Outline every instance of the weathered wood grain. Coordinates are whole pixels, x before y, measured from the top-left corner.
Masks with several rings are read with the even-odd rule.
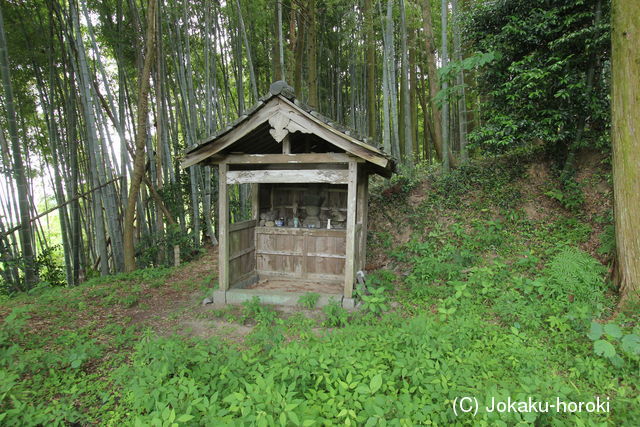
[[[253,220],[248,220],[232,224],[228,227],[230,232],[241,230],[248,228],[255,227],[257,222],[256,221],[256,220],[251,219]]]
[[[346,170],[253,170],[249,171],[229,171],[227,174],[227,184],[256,183],[320,183],[343,184],[347,182],[348,174]]]
[[[368,178],[368,171],[365,165],[358,165],[358,171],[359,175],[358,179],[357,210],[357,216],[356,223],[360,224],[361,228],[361,231],[357,241],[358,263],[356,266],[356,270],[364,270],[366,263],[367,227],[368,229],[368,191],[369,187]]]
[[[343,153],[301,153],[299,154],[250,154],[228,155],[223,160],[228,164],[294,164],[317,163],[324,163],[328,164],[335,163],[347,163],[355,158]]]

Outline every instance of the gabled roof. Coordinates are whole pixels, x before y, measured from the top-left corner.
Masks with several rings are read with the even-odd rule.
[[[269,132],[275,141],[280,144],[287,134],[298,132],[315,135],[347,153],[360,158],[373,165],[373,170],[384,176],[390,176],[394,168],[394,163],[391,157],[379,149],[352,136],[350,131],[316,112],[296,99],[292,88],[281,80],[272,84],[268,95],[260,99],[258,103],[235,121],[217,133],[202,140],[195,146],[188,149],[181,165],[184,168],[207,161],[215,163],[215,157],[230,151],[229,147],[261,127],[270,126]]]

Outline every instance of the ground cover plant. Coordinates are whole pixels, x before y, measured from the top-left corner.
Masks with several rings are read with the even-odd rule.
[[[309,294],[300,299],[298,312],[281,312],[252,299],[241,306],[216,310],[198,305],[210,290],[215,253],[176,269],[159,268],[94,279],[77,288],[50,287],[2,301],[0,340],[0,421],[6,425],[132,424],[137,425],[467,425],[633,425],[640,417],[639,393],[640,337],[637,309],[618,310],[599,242],[606,241],[606,227],[592,218],[607,218],[605,203],[597,215],[576,214],[538,188],[535,194],[521,180],[532,166],[507,160],[512,180],[494,180],[495,165],[489,168],[476,164],[459,170],[456,183],[432,174],[427,180],[406,181],[403,192],[377,196],[371,212],[381,231],[371,230],[370,259],[383,264],[369,274],[366,288],[359,288],[361,310],[347,313],[336,301],[316,309],[317,295]],[[499,413],[480,410],[476,416],[453,413],[453,400],[465,396],[476,397],[482,409],[496,399],[580,402],[607,399],[610,411],[597,413]],[[389,204],[400,205],[406,229],[397,234],[384,225],[384,216]],[[549,215],[534,220],[522,209],[536,196],[539,203],[550,203]],[[498,194],[517,194],[509,206],[500,205]]]

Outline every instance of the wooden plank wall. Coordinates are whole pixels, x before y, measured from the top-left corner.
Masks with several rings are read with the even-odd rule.
[[[260,277],[285,277],[339,283],[344,280],[345,253],[346,249],[345,238],[346,230],[306,229],[278,228],[273,227],[256,227],[257,271]]]
[[[229,226],[229,281],[231,287],[255,275],[256,267],[256,250],[255,239],[256,219],[233,224]]]

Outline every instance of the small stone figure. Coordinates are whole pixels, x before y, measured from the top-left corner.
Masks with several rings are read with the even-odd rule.
[[[272,211],[262,211],[260,215],[260,226],[272,227],[275,226],[275,213]]]
[[[305,209],[307,216],[304,222],[305,227],[310,228],[320,228],[321,224],[319,216],[320,210],[320,206],[322,205],[323,199],[320,195],[314,194],[305,194],[304,198],[305,204]]]
[[[332,209],[331,212],[331,219],[333,227],[334,228],[338,229],[339,228],[344,228],[346,223],[346,216],[343,212],[338,209]]]

